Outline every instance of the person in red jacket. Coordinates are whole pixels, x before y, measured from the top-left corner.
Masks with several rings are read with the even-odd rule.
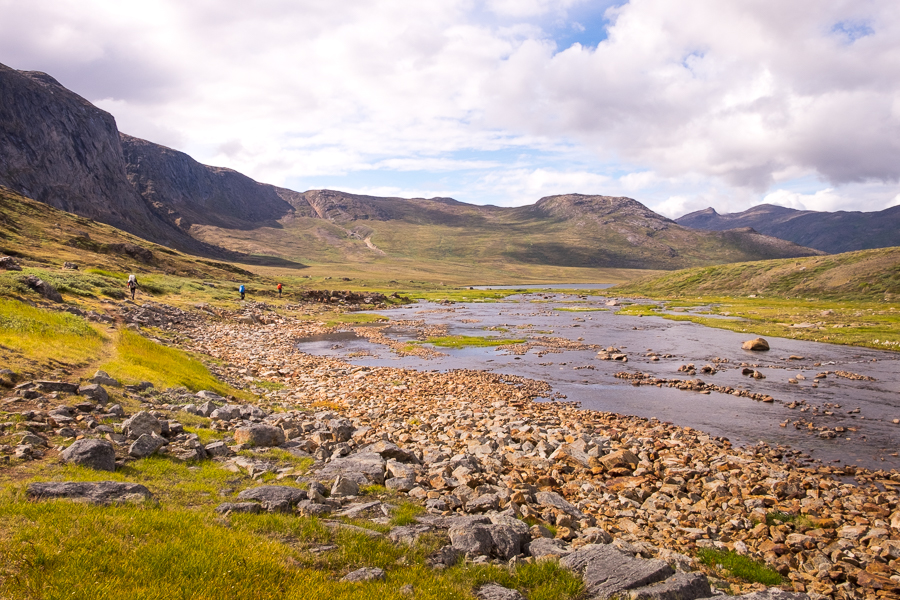
[[[282,284],[280,283],[277,284],[277,289],[279,297],[281,297],[282,293]]]

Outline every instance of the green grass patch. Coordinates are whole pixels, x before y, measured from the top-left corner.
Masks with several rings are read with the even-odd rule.
[[[85,273],[97,275],[118,280],[127,281],[128,275],[122,272],[118,272],[95,268],[83,270]]]
[[[721,577],[731,576],[750,582],[760,583],[770,586],[779,585],[782,581],[781,575],[760,562],[739,554],[733,551],[725,551],[708,548],[701,548],[698,553],[698,557],[701,563],[711,568]]]
[[[423,506],[410,502],[402,502],[392,511],[391,524],[393,526],[403,526],[412,524],[416,522],[416,517],[424,512]]]
[[[504,339],[492,336],[485,337],[473,336],[453,336],[431,337],[424,342],[439,347],[455,348],[472,347],[489,347],[525,343],[526,339]]]
[[[807,529],[815,528],[812,522],[807,515],[795,515],[778,511],[766,513],[766,526],[773,526],[781,524],[792,524],[796,527]]]
[[[67,313],[50,311],[32,307],[19,301],[0,298],[0,360],[14,367],[23,360],[43,362],[50,360],[79,364],[93,359],[100,353],[105,339],[103,335],[83,318]]]
[[[120,331],[116,346],[116,355],[114,359],[100,367],[113,377],[128,382],[150,381],[159,389],[183,386],[193,391],[209,390],[226,397],[232,395],[244,398],[250,398],[247,393],[233,388],[215,378],[202,363],[180,350],[162,345],[147,339],[129,330],[125,329]]]

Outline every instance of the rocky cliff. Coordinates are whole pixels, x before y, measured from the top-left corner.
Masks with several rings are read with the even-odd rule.
[[[148,206],[128,181],[118,131],[113,117],[64,87],[46,73],[18,71],[0,64],[0,185],[57,208],[106,223],[162,244],[197,251],[204,246],[165,221]]]
[[[682,216],[675,221],[687,227],[709,230],[723,230],[744,227],[751,227],[760,233],[831,253],[836,253],[875,248],[900,246],[900,205],[876,212],[842,211],[834,212],[802,211],[763,203],[740,213],[719,214],[712,207]]]
[[[290,214],[294,210],[289,202],[282,198],[282,193],[289,198],[302,195],[266,184],[259,183],[248,177],[231,169],[203,165],[184,153],[128,135],[120,134],[128,181],[149,205],[184,230],[189,230],[192,224],[209,225],[232,229],[247,229],[263,224],[273,225],[277,220]]]

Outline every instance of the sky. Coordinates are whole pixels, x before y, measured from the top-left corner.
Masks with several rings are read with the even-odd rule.
[[[452,197],[463,202],[507,206],[530,204],[547,195],[574,193],[628,196],[671,218],[711,206],[721,213],[741,211],[763,202],[807,210],[879,210],[900,204],[900,4],[895,0],[441,0],[433,3],[414,0],[144,0],[0,0],[0,62],[16,69],[43,71],[114,116],[123,132],[186,152],[202,163],[232,168],[261,181],[301,191],[326,188],[379,196]]]

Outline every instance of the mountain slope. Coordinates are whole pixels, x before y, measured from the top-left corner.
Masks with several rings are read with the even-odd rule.
[[[0,185],[59,209],[103,222],[162,244],[194,251],[206,250],[202,245],[152,211],[128,181],[116,123],[110,114],[97,108],[44,73],[18,71],[0,64]]]
[[[900,246],[900,205],[876,212],[841,211],[835,212],[802,211],[773,205],[762,204],[740,213],[719,214],[712,208],[694,212],[675,219],[679,224],[689,227],[707,230],[722,230],[740,227],[751,227],[761,233],[827,252],[835,253],[874,248]]]
[[[470,205],[445,198],[427,199],[378,198],[328,190],[307,191],[291,201],[296,214],[281,220],[281,227],[261,227],[249,232],[209,226],[196,226],[191,231],[202,240],[243,252],[272,254],[304,262],[380,262],[404,258],[423,261],[496,262],[582,267],[649,268],[666,269],[696,265],[791,256],[810,256],[819,252],[747,230],[707,232],[686,228],[657,214],[632,199],[574,194],[546,197],[534,205],[512,208]],[[298,216],[309,206],[315,212],[313,217]]]

